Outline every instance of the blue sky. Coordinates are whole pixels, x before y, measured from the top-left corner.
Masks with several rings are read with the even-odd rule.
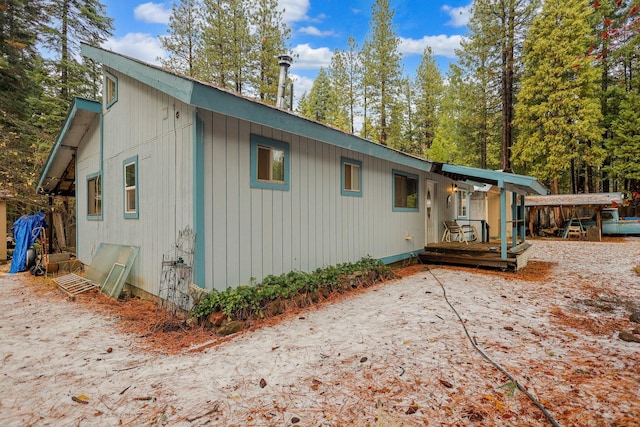
[[[294,80],[296,95],[308,91],[320,67],[328,67],[334,48],[345,49],[348,36],[353,35],[360,46],[365,39],[371,18],[371,6],[374,0],[279,0],[279,7],[285,10],[284,19],[291,30],[290,47],[297,57],[289,73]],[[404,57],[405,74],[413,75],[426,46],[431,46],[442,73],[446,73],[449,63],[455,60],[454,49],[458,47],[465,33],[472,0],[391,0],[391,7],[395,9],[394,22],[397,33],[401,40],[400,49]],[[157,63],[157,58],[166,56],[157,37],[167,34],[167,24],[171,13],[172,1],[162,2],[151,2],[124,0],[103,0],[109,16],[114,18],[114,36],[103,47],[148,62]]]

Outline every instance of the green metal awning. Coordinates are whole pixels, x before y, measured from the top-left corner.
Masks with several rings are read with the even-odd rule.
[[[502,189],[518,194],[536,194],[545,195],[549,193],[548,189],[538,182],[536,178],[529,176],[515,174],[507,172],[487,170],[478,168],[448,164],[438,163],[433,163],[432,172],[445,176],[457,181],[465,182],[472,185],[485,184],[490,184]]]

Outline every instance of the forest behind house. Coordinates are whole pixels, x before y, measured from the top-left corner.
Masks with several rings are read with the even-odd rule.
[[[346,49],[335,49],[330,64],[320,70],[309,93],[302,93],[293,108],[295,112],[378,143],[430,160],[532,175],[556,193],[626,192],[637,205],[640,181],[640,0],[544,0],[474,0],[467,34],[457,53],[458,59],[444,74],[439,70],[431,48],[427,47],[415,75],[405,73],[391,0],[372,1],[370,28],[363,41],[349,36]],[[0,189],[15,195],[8,207],[9,221],[47,207],[49,200],[35,191],[41,171],[74,97],[101,99],[102,76],[98,65],[80,55],[80,43],[100,46],[113,32],[113,22],[100,0],[3,0],[0,6]],[[284,24],[277,0],[176,0],[167,33],[159,37],[168,57],[157,59],[164,68],[275,105],[279,70],[277,55],[291,53],[289,28]],[[73,200],[56,200],[53,207],[65,217],[65,224],[73,225]]]

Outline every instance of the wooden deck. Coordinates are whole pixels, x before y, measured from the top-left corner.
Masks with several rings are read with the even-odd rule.
[[[491,242],[487,243],[477,242],[470,242],[468,245],[463,242],[443,242],[429,244],[423,253],[419,254],[419,258],[423,263],[442,264],[451,264],[475,267],[495,268],[503,270],[516,271],[526,266],[529,256],[531,244],[527,242],[518,245],[512,248],[508,248],[506,260],[501,259],[500,250],[500,242]]]

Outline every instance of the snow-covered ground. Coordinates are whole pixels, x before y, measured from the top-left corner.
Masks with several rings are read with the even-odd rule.
[[[628,320],[633,310],[640,310],[640,277],[632,270],[640,264],[640,238],[625,238],[617,242],[535,241],[528,274],[511,274],[450,267],[414,268],[412,275],[371,288],[334,303],[306,310],[275,325],[249,330],[221,343],[170,355],[141,349],[140,337],[119,331],[116,318],[33,286],[30,274],[0,275],[0,426],[46,425],[144,425],[367,426],[551,425],[540,409],[473,348],[458,318],[445,301],[442,285],[476,344],[524,385],[562,426],[607,426],[640,425],[640,343],[620,341],[617,334],[640,326]]]

